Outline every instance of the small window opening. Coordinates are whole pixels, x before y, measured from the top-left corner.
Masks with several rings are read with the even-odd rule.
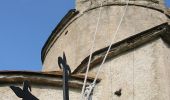
[[[121,91],[122,93],[122,89],[120,89],[114,93],[116,96],[120,97],[122,95]]]
[[[66,31],[65,34],[66,36],[68,33],[68,31]]]

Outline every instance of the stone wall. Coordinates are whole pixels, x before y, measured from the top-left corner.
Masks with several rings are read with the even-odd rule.
[[[101,4],[101,2],[104,6],[109,5],[119,5],[126,4],[128,0],[76,0],[76,9],[80,11],[81,12],[83,12],[89,9],[96,8],[94,7],[99,7]],[[139,5],[146,6],[151,6],[157,8],[164,8],[164,0],[129,0],[129,4]]]
[[[124,54],[118,56],[106,62],[103,67],[101,71],[99,76],[103,80],[94,88],[93,100],[112,100],[112,98],[116,100],[169,100],[170,98],[170,80],[169,76],[170,68],[169,69],[170,61],[170,50],[168,45],[161,40],[163,39],[158,39],[151,42],[131,51]],[[101,18],[96,38],[94,51],[95,51],[108,46],[112,40],[114,44],[115,43],[136,34],[168,21],[167,16],[163,12],[162,6],[163,2],[162,0],[158,3],[154,2],[150,6],[145,5],[144,7],[144,2],[150,4],[148,1],[141,0],[142,4],[140,4],[140,1],[136,1],[137,5],[131,4],[128,8],[123,21],[114,41],[113,39],[114,35],[115,35],[115,31],[120,21],[122,15],[124,11],[125,5],[111,5],[103,6],[102,9]],[[90,54],[90,50],[92,45],[93,36],[96,26],[97,19],[99,11],[98,2],[93,3],[94,0],[92,2],[92,6],[90,7],[85,4],[90,2],[90,0],[85,0],[83,1],[77,0],[77,8],[81,13],[68,23],[68,27],[63,27],[63,31],[61,31],[60,36],[48,53],[44,61],[43,71],[48,71],[59,70],[57,62],[57,57],[62,56],[63,50],[66,54],[68,63],[73,72],[81,62]],[[89,71],[89,73],[93,74],[97,72],[98,66]],[[121,96],[115,95],[115,92],[121,90]],[[158,8],[158,6],[162,8]]]
[[[62,100],[63,98],[63,92],[62,88],[57,87],[43,86],[32,86],[32,92],[30,92],[40,100]],[[19,100],[21,99],[17,97],[14,92],[10,89],[8,85],[0,85],[0,94],[1,100]],[[79,100],[80,90],[71,89],[70,92],[70,100]],[[21,86],[20,86],[21,88],[23,87]]]
[[[100,77],[102,77],[102,80],[100,84],[96,86],[93,97],[98,98],[97,100],[111,100],[111,96],[114,100],[134,100],[146,100],[169,100],[170,98],[170,76],[169,78],[170,74],[169,75],[170,69],[169,67],[170,63],[170,50],[168,46],[160,39],[159,39],[152,42],[134,50],[127,53],[123,55],[121,55],[116,58],[112,59],[104,64],[100,73]],[[117,95],[113,94],[120,89],[122,89],[122,94],[119,98]],[[90,73],[96,73],[98,69],[98,66],[90,71]]]
[[[62,33],[58,33],[56,34],[61,34],[60,36],[48,53],[44,61],[44,64],[43,71],[50,71],[59,70],[57,59],[58,56],[62,56],[62,53],[65,52],[67,57],[68,63],[73,71],[81,62],[82,60],[90,54],[90,49],[92,45],[92,42],[93,36],[96,26],[97,19],[99,11],[99,8],[96,8],[74,18],[76,18],[76,19],[70,22],[68,27],[63,29]],[[125,17],[123,21],[115,41],[113,42],[116,42],[143,31],[149,29],[162,23],[167,22],[167,17],[162,13],[156,10],[150,9],[144,7],[134,6],[129,6],[125,15]],[[102,8],[102,11],[101,18],[96,38],[94,51],[105,47],[109,45],[112,40],[115,33],[115,31],[120,21],[120,17],[121,17],[124,11],[125,6],[106,6]]]
[[[30,83],[31,89],[32,90],[31,93],[38,98],[40,99],[38,100],[62,100],[63,98],[63,83],[62,72],[40,72],[22,71],[0,71],[0,100],[20,100],[10,88],[10,86],[19,86],[22,90],[23,86],[23,81],[24,83],[26,80]],[[81,88],[83,85],[84,74],[74,75],[76,74],[69,76],[69,80],[68,85],[69,83],[69,88],[70,100],[79,100],[80,98]],[[95,79],[92,76],[87,78],[87,85],[93,80]],[[26,88],[28,84],[25,83],[24,87],[25,86]],[[97,79],[97,82],[100,82],[100,79]]]

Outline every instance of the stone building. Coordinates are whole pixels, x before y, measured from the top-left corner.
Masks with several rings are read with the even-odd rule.
[[[60,55],[61,57],[64,51],[67,57],[67,61],[70,66],[72,74],[69,82],[70,92],[70,100],[80,100],[81,96],[81,90],[90,55],[90,51],[93,45],[93,36],[97,28],[93,52],[89,71],[87,79],[87,84],[92,83],[95,78],[101,63],[102,62],[110,44],[112,44],[105,63],[103,65],[97,78],[97,83],[93,89],[92,100],[170,100],[170,49],[169,50],[170,42],[170,27],[168,23],[170,18],[170,10],[164,6],[164,0],[85,0],[76,0],[76,8],[69,11],[53,31],[42,49],[42,61],[43,65],[42,72],[11,71],[0,71],[0,92],[1,100],[19,100],[18,98],[8,86],[13,85],[22,86],[23,81],[26,80],[30,81],[32,86],[32,91],[31,93],[41,100],[62,100],[62,72],[59,68],[57,60]],[[98,21],[98,28],[96,24]]]

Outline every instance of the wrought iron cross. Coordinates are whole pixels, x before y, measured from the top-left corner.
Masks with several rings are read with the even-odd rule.
[[[10,86],[10,87],[19,98],[24,98],[21,100],[39,100],[39,99],[35,97],[35,96],[30,93],[31,89],[31,87],[29,81],[24,81],[23,85],[23,89],[22,89],[19,87],[14,86]]]
[[[69,89],[68,82],[70,74],[71,74],[71,70],[68,64],[67,63],[66,57],[64,52],[63,54],[63,59],[62,57],[58,57],[58,64],[61,70],[62,68],[63,72],[63,100],[69,100]]]

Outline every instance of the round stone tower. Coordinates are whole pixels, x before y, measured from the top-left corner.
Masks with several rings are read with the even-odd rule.
[[[46,43],[42,51],[43,71],[59,71],[58,62],[57,63],[58,56],[62,56],[63,52],[65,52],[68,61],[67,61],[71,68],[71,71],[75,74],[81,73],[85,73],[85,71],[93,41],[93,36],[95,32],[97,20],[98,20],[100,9],[101,7],[101,14],[97,31],[94,50],[91,67],[89,73],[96,75],[97,71],[102,60],[102,56],[106,53],[108,45],[113,41],[111,50],[115,52],[109,52],[109,57],[102,67],[99,76],[102,79],[100,83],[95,86],[93,96],[94,100],[120,100],[169,100],[170,98],[170,67],[170,50],[168,44],[167,44],[169,40],[167,39],[169,35],[161,35],[166,33],[163,27],[169,24],[162,24],[167,22],[170,17],[166,12],[166,8],[163,0],[130,0],[129,3],[127,0],[76,0],[76,10],[70,10],[68,13],[54,30]],[[122,22],[118,31],[115,36],[115,32],[119,24],[121,19],[124,12],[125,12]],[[168,40],[163,42],[163,39]],[[126,6],[127,7],[126,12],[125,11]],[[127,1],[128,3],[128,8],[127,6]],[[119,92],[119,95],[116,93]]]

